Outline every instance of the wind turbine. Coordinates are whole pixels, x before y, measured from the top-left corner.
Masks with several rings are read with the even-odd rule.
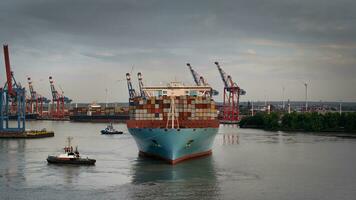
[[[105,88],[105,107],[108,107],[108,88]]]
[[[305,90],[305,112],[309,111],[308,110],[308,97],[307,99],[308,95],[307,97],[308,93],[308,83],[306,82],[304,82]]]
[[[282,107],[284,111],[285,108],[285,86],[283,86],[282,89]]]
[[[304,85],[305,89],[305,112],[309,111],[308,110],[308,82],[306,81],[299,81]]]

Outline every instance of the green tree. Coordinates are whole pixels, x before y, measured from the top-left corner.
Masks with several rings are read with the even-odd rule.
[[[269,130],[275,130],[273,131],[279,130],[280,125],[279,124],[279,115],[276,113],[272,113],[268,115],[265,115],[264,118],[264,129]]]
[[[263,128],[264,126],[264,115],[260,113],[257,114],[253,116],[245,117],[239,122],[240,127],[244,128],[245,127],[250,127]]]
[[[345,126],[345,130],[348,132],[356,132],[356,113],[347,113],[346,115]]]
[[[310,122],[310,130],[315,132],[324,130],[323,117],[321,114],[314,112],[312,113],[311,113],[309,117],[310,121],[309,124]]]

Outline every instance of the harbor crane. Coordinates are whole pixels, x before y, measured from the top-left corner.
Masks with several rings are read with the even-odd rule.
[[[132,99],[137,96],[136,92],[132,85],[131,78],[131,77],[130,73],[126,73],[127,87],[128,85],[129,98]]]
[[[25,118],[26,112],[25,107],[26,109],[25,100],[26,102],[25,88],[21,86],[22,85],[15,80],[14,74],[11,70],[10,62],[8,45],[3,45],[4,56],[5,64],[6,78],[6,82],[4,87],[0,89],[0,132],[14,132],[21,133],[25,131]],[[17,119],[17,127],[9,127],[9,115],[15,116]]]
[[[193,79],[197,86],[205,86],[209,84],[205,81],[204,77],[199,75],[192,67],[190,63],[188,63],[186,64],[191,72],[191,73],[193,77]],[[217,90],[213,89],[212,89],[211,93],[214,97],[215,96],[219,94]]]
[[[222,80],[224,84],[223,106],[223,120],[227,123],[235,123],[239,121],[240,120],[239,115],[239,103],[240,95],[245,95],[246,91],[242,89],[233,81],[231,76],[226,74],[225,72],[220,66],[218,62],[215,62],[215,66],[216,65],[221,76]]]
[[[56,90],[52,76],[50,76],[49,79],[52,96],[52,97],[51,116],[54,118],[64,118],[65,116],[65,104],[70,103],[72,100],[65,96],[63,91],[59,92]]]
[[[34,89],[32,81],[30,77],[27,78],[28,82],[28,85],[30,93],[30,97],[28,100],[28,113],[35,113],[39,115],[41,117],[43,117],[43,104],[51,102],[50,101],[50,100],[43,96],[38,94]]]
[[[193,77],[194,81],[195,82],[197,86],[204,85],[206,84],[204,78],[197,73],[192,67],[190,64],[190,63],[185,64],[188,66],[190,70]]]
[[[143,90],[143,77],[141,72],[138,72],[137,74],[139,86],[140,93],[141,97],[146,98],[149,96],[147,92]]]

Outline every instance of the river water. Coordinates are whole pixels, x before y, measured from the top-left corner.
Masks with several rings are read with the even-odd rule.
[[[339,200],[356,198],[356,140],[297,133],[269,132],[251,129],[240,129],[233,126],[220,126],[219,133],[215,140],[212,156],[188,161],[172,166],[156,160],[147,159],[138,157],[138,152],[135,142],[128,132],[124,124],[115,124],[116,128],[124,131],[124,135],[102,135],[98,132],[104,128],[106,124],[94,123],[80,123],[45,121],[35,121],[27,123],[29,128],[45,128],[55,131],[55,137],[39,139],[0,139],[0,199],[181,199],[259,199],[263,200],[288,199],[318,199],[322,200],[331,199]],[[46,159],[47,155],[61,153],[67,136],[72,136],[74,145],[78,144],[81,154],[97,159],[96,166],[60,166],[47,164]]]

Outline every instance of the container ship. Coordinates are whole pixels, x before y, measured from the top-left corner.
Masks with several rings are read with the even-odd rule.
[[[39,114],[37,113],[26,113],[25,118],[27,120],[37,120],[39,118]],[[13,115],[9,115],[9,119],[12,120],[17,120],[18,118],[18,116],[14,114]]]
[[[136,141],[140,155],[151,156],[163,159],[167,161],[171,164],[175,164],[182,161],[193,158],[211,154],[213,142],[219,127],[219,122],[217,118],[217,111],[215,103],[211,96],[212,90],[211,86],[187,86],[178,82],[172,82],[166,86],[139,87],[142,91],[140,96],[131,96],[129,103],[129,112],[130,118],[127,122],[128,129]]]
[[[72,108],[69,112],[69,117],[70,121],[81,122],[124,122],[129,119],[129,114],[127,108],[121,107],[104,107],[98,104],[94,103],[86,107],[76,107]]]

